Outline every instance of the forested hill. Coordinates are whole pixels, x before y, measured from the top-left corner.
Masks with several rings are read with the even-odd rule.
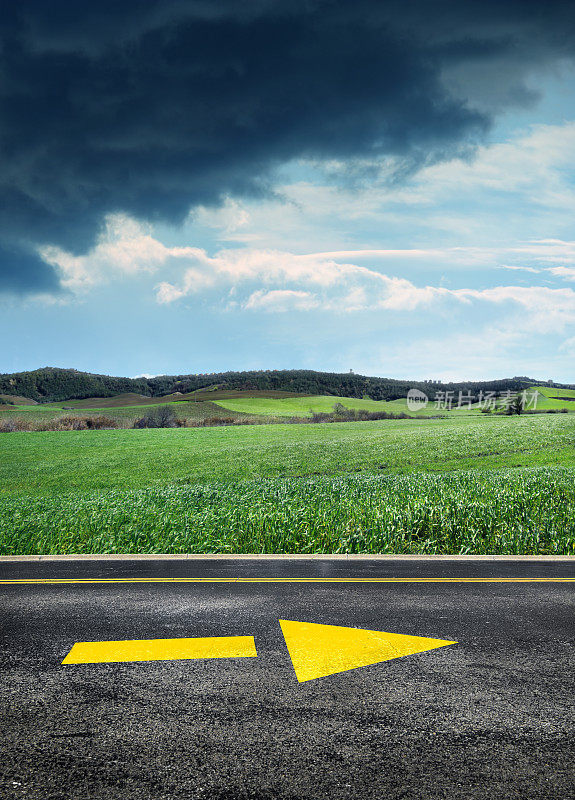
[[[440,390],[471,390],[473,394],[483,391],[520,390],[536,383],[546,383],[527,377],[516,377],[502,380],[478,382],[444,383],[433,381],[409,381],[365,376],[348,373],[329,373],[306,370],[255,371],[169,376],[159,376],[151,378],[126,378],[86,373],[75,370],[46,367],[34,371],[0,375],[0,394],[24,397],[40,402],[59,401],[92,397],[108,397],[127,392],[156,397],[178,392],[184,393],[200,389],[214,388],[236,390],[282,390],[317,395],[328,395],[391,400],[405,396],[409,388],[418,388],[430,395]]]

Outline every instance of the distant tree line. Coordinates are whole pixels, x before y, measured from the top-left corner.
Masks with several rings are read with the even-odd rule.
[[[185,393],[214,387],[231,390],[279,390],[315,395],[326,395],[356,398],[368,397],[375,400],[392,400],[405,397],[410,388],[420,389],[432,399],[436,391],[469,391],[476,397],[480,391],[520,391],[534,384],[548,384],[526,376],[492,381],[443,383],[439,381],[410,381],[364,376],[358,374],[317,372],[309,370],[276,370],[215,373],[191,375],[161,376],[150,378],[127,378],[93,374],[70,369],[46,367],[34,371],[0,375],[0,394],[23,396],[39,402],[53,402],[92,397],[109,397],[124,393],[134,393],[151,397],[160,397],[177,392]],[[574,388],[555,383],[556,388]]]
[[[0,394],[22,396],[40,402],[47,402],[94,397],[108,397],[127,392],[135,392],[149,395],[149,390],[145,379],[118,378],[81,372],[71,369],[63,369],[46,367],[34,371],[0,375]]]

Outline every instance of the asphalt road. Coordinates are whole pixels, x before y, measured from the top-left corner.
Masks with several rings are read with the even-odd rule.
[[[507,800],[575,798],[574,678],[575,594],[575,560],[550,561],[348,560],[231,560],[0,562],[1,673],[1,797],[49,800],[208,800],[399,799],[442,798]],[[458,643],[299,683],[280,627],[279,619],[450,640]],[[111,663],[61,664],[76,642],[253,636],[258,657]],[[86,583],[28,582],[79,579]]]

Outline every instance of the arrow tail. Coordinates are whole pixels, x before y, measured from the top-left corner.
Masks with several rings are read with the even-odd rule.
[[[76,643],[61,664],[140,662],[147,661],[180,660],[251,657],[257,656],[254,637],[249,636],[233,636],[227,637],[186,638],[166,639],[83,642]]]

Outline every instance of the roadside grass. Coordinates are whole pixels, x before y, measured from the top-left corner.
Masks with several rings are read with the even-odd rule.
[[[276,478],[226,484],[175,485],[137,490],[119,490],[87,495],[76,493],[53,497],[18,497],[2,500],[0,519],[0,554],[147,553],[282,553],[575,554],[575,468],[541,468],[537,469],[470,471],[440,475],[420,473],[386,476],[370,474],[297,478]]]

